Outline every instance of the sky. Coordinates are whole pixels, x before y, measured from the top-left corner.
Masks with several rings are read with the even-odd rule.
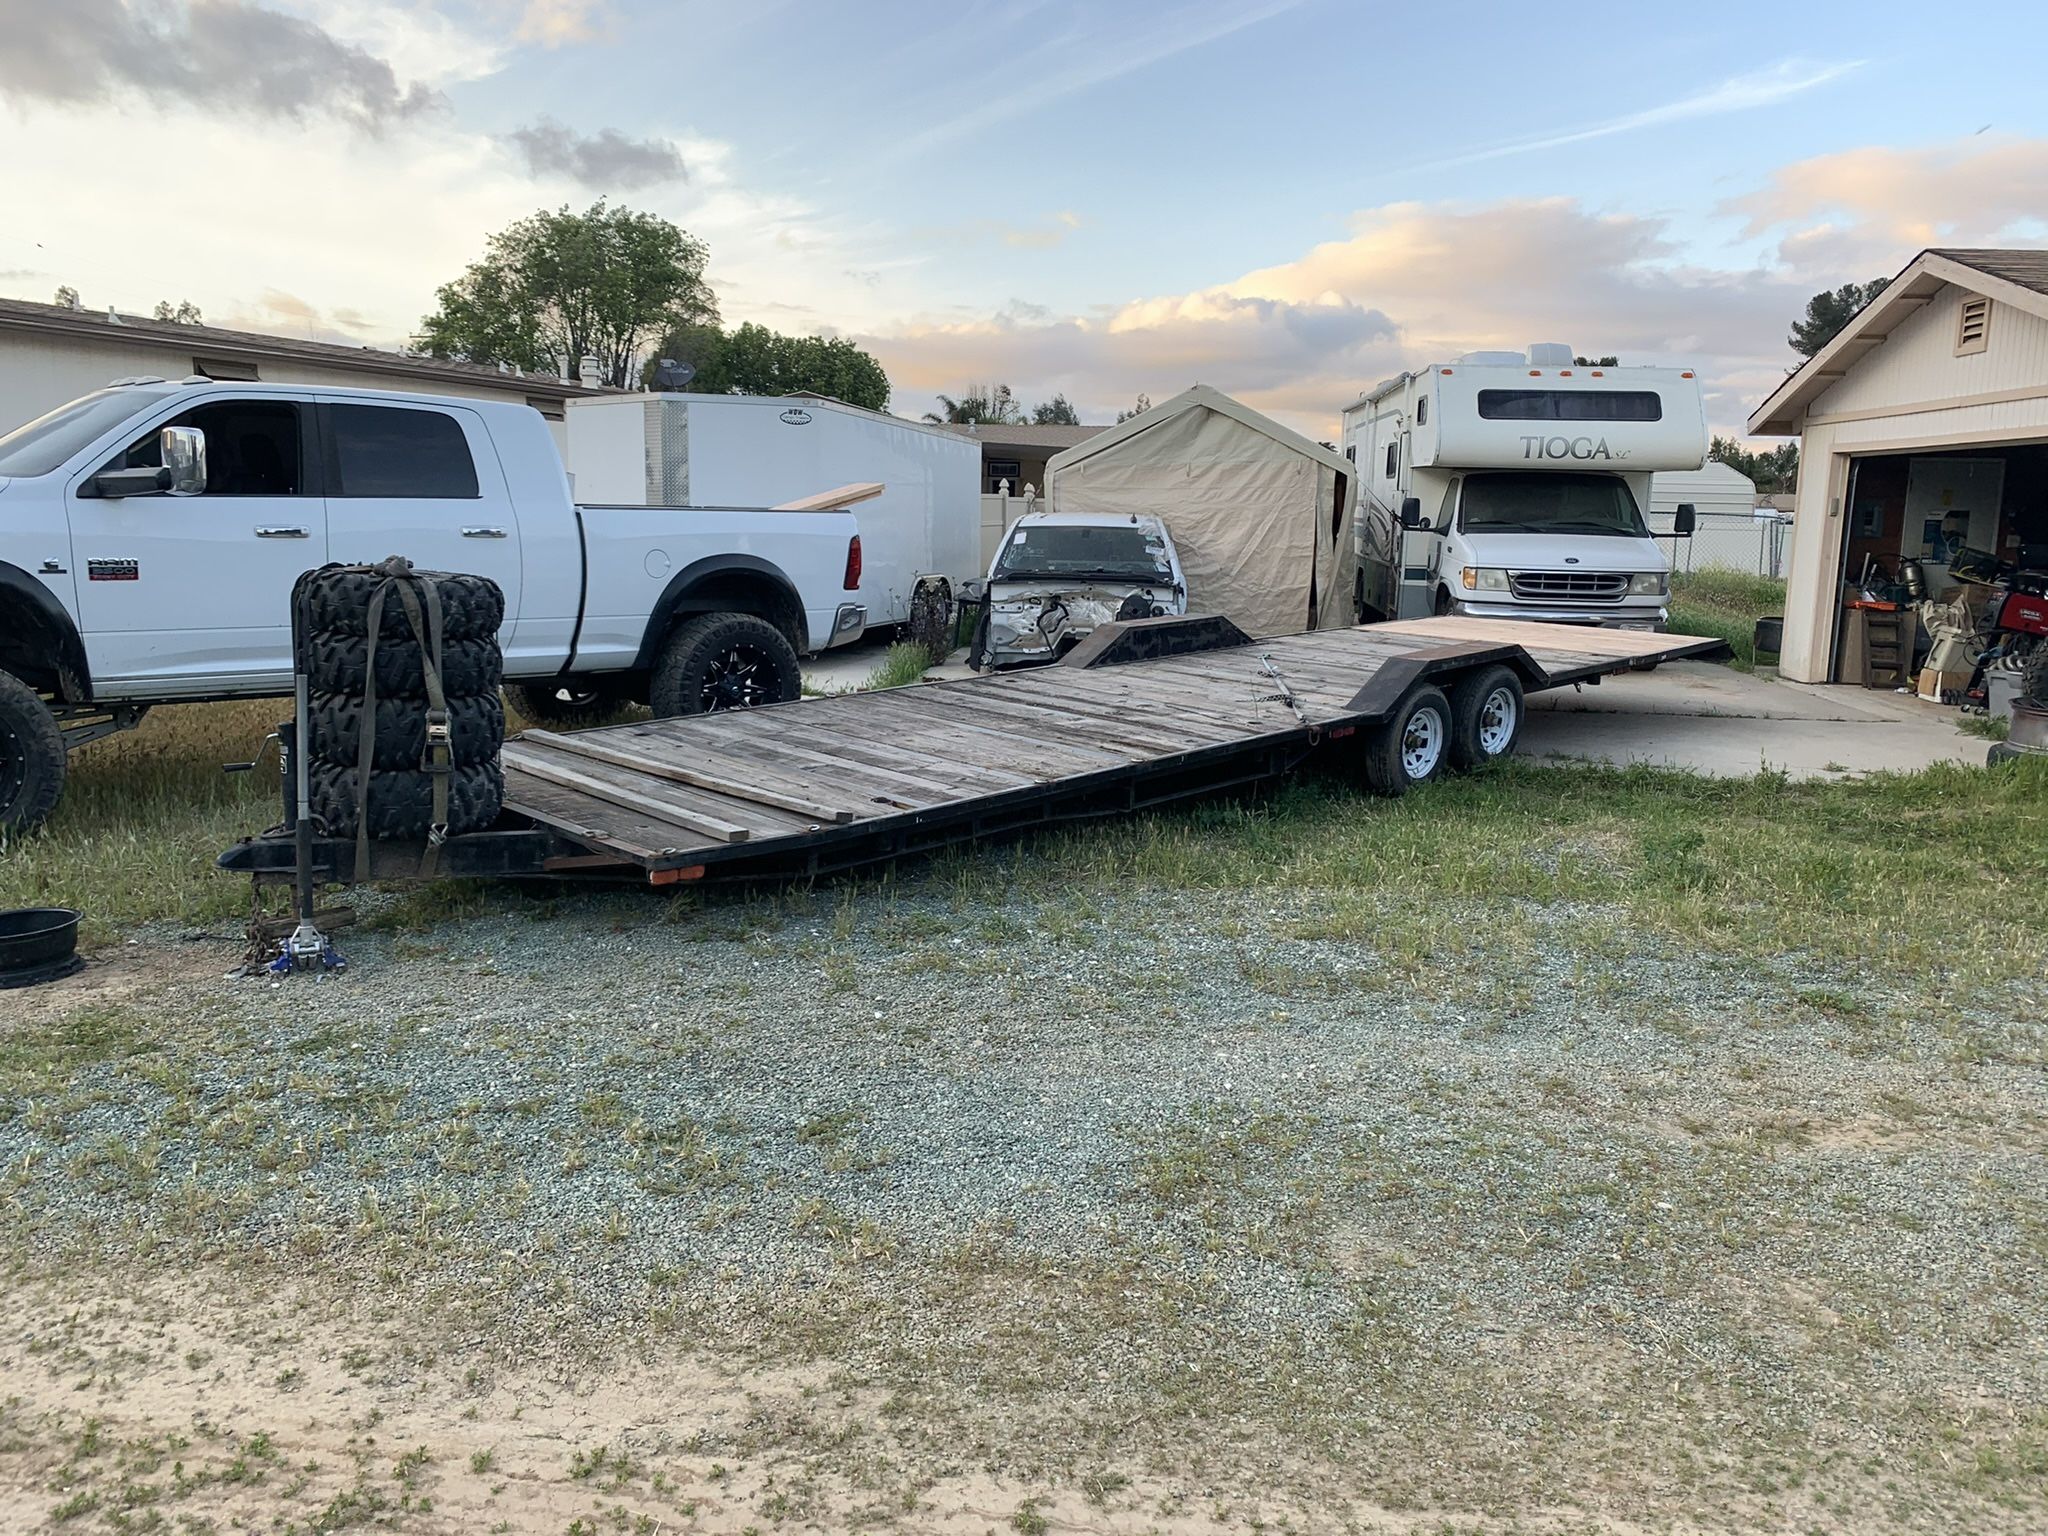
[[[0,295],[46,300],[67,283],[94,309],[191,299],[211,323],[368,345],[400,346],[493,231],[537,209],[609,199],[673,219],[705,242],[723,319],[855,339],[883,361],[905,416],[980,383],[1005,382],[1028,404],[1063,392],[1088,421],[1206,382],[1327,439],[1343,406],[1378,379],[1473,349],[1563,340],[1581,352],[1698,369],[1715,430],[1732,434],[1796,359],[1784,335],[1812,292],[1895,272],[1924,245],[2048,245],[2048,6],[1971,4],[1402,4],[1328,0],[954,0],[0,0]]]

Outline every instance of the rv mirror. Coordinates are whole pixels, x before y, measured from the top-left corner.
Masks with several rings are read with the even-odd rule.
[[[1682,503],[1675,508],[1673,531],[1675,536],[1690,536],[1694,533],[1696,525],[1696,510],[1694,504]]]
[[[1402,500],[1399,515],[1401,525],[1404,530],[1417,530],[1428,527],[1421,515],[1421,505],[1418,497],[1410,496]]]

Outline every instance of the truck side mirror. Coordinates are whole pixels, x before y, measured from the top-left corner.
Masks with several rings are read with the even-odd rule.
[[[1696,525],[1696,510],[1694,504],[1682,503],[1676,507],[1674,518],[1673,532],[1675,536],[1690,536],[1694,533]]]
[[[159,439],[162,463],[170,478],[164,489],[174,496],[195,496],[204,493],[207,483],[206,445],[204,432],[200,428],[185,426],[168,426],[162,429]]]
[[[1421,514],[1421,505],[1418,497],[1410,496],[1403,499],[1400,506],[1399,518],[1401,526],[1404,530],[1417,530],[1428,527]]]

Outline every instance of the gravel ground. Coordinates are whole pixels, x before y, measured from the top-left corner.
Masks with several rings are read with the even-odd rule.
[[[258,1254],[484,1310],[507,1338],[590,1337],[659,1308],[701,1344],[832,1362],[958,1412],[1044,1406],[1148,1456],[1181,1435],[1268,1467],[1279,1450],[1321,1458],[1311,1482],[1393,1508],[1570,1506],[1635,1516],[1719,1510],[1734,1524],[1851,1513],[1889,1529],[1941,1529],[1962,1509],[1984,1529],[2027,1528],[2048,1475],[2047,1032],[2015,988],[1928,1015],[1878,977],[1854,986],[1797,954],[1713,958],[1633,930],[1613,911],[1501,902],[1416,913],[1320,895],[1156,890],[1006,899],[936,877],[698,909],[625,894],[497,903],[495,914],[344,936],[350,971],[324,980],[191,980],[15,1033],[0,1074],[0,1154],[8,1226],[31,1272],[116,1251],[182,1263]],[[175,933],[146,932],[142,951],[193,952]]]

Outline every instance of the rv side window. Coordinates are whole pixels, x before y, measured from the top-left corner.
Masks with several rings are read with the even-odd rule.
[[[1478,414],[1482,419],[1524,421],[1624,421],[1653,422],[1661,420],[1661,398],[1655,391],[1576,391],[1529,389],[1483,389],[1478,392]]]
[[[1398,464],[1398,444],[1390,442],[1387,447],[1385,458],[1385,475],[1390,478],[1396,476]]]
[[[1415,422],[1417,426],[1426,425],[1428,420],[1428,399],[1425,395],[1417,399],[1416,406]]]

